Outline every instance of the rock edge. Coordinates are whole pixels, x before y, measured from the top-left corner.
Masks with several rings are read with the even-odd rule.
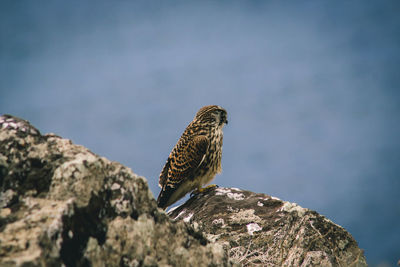
[[[135,174],[127,167],[94,154],[86,148],[53,134],[44,135],[27,121],[10,115],[2,115],[0,122],[0,266],[209,266],[276,266],[310,266],[314,265],[335,266],[366,266],[365,259],[355,240],[342,228],[317,213],[263,194],[259,194],[232,188],[217,188],[195,196],[168,214],[156,207],[156,202],[148,187],[146,179]]]

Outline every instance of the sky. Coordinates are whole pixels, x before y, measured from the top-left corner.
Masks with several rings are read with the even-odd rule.
[[[7,113],[27,119],[43,133],[54,133],[87,147],[94,152],[111,160],[120,162],[147,179],[151,190],[156,197],[159,193],[158,176],[172,148],[199,108],[205,105],[216,104],[227,109],[229,124],[224,128],[223,171],[213,182],[224,187],[236,187],[274,196],[317,211],[349,231],[364,251],[370,266],[395,266],[400,257],[400,176],[400,15],[400,1],[98,1],[1,1],[0,6],[0,114]]]

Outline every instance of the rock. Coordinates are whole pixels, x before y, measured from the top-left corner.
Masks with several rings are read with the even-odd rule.
[[[190,223],[193,227],[205,233],[208,239],[220,244],[229,251],[229,257],[246,266],[367,266],[363,251],[359,249],[357,243],[347,231],[316,212],[301,207],[294,203],[287,202],[264,194],[259,194],[234,188],[215,188],[194,196],[181,206],[170,211],[169,215],[176,221],[182,221]]]
[[[194,196],[183,205],[170,212],[170,216],[156,206],[156,202],[144,178],[136,175],[127,167],[98,156],[85,148],[53,134],[43,135],[27,121],[8,115],[2,115],[0,119],[0,266],[233,266],[246,265],[275,266],[309,266],[313,265],[330,266],[366,266],[365,259],[355,240],[342,228],[317,213],[263,194],[227,188],[217,188]]]
[[[183,222],[176,222],[170,219],[166,213],[159,209],[145,179],[134,174],[132,170],[120,164],[98,156],[82,146],[74,145],[71,141],[52,134],[41,135],[37,129],[24,120],[8,115],[0,116],[0,266],[185,266],[230,266],[234,265],[221,245],[209,242],[202,234]]]

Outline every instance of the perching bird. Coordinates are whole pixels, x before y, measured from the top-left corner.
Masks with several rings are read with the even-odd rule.
[[[204,190],[202,186],[209,183],[216,175],[222,171],[221,162],[223,138],[223,126],[228,123],[226,110],[216,105],[204,106],[198,111],[193,120],[187,127],[170,154],[165,165],[160,174],[159,183],[161,190],[157,200],[158,206],[164,209],[177,201],[193,190],[200,192]]]

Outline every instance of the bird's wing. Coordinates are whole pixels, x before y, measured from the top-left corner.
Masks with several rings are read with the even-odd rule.
[[[178,143],[175,151],[173,151],[167,161],[160,175],[159,185],[163,188],[166,184],[171,187],[174,187],[179,184],[186,179],[191,177],[196,169],[198,168],[204,159],[208,148],[209,142],[208,138],[204,135],[200,135],[195,137],[187,142]]]
[[[168,171],[170,167],[170,165],[171,155],[167,160],[163,168],[159,178],[159,187],[163,188],[163,186],[166,182],[168,179]]]

